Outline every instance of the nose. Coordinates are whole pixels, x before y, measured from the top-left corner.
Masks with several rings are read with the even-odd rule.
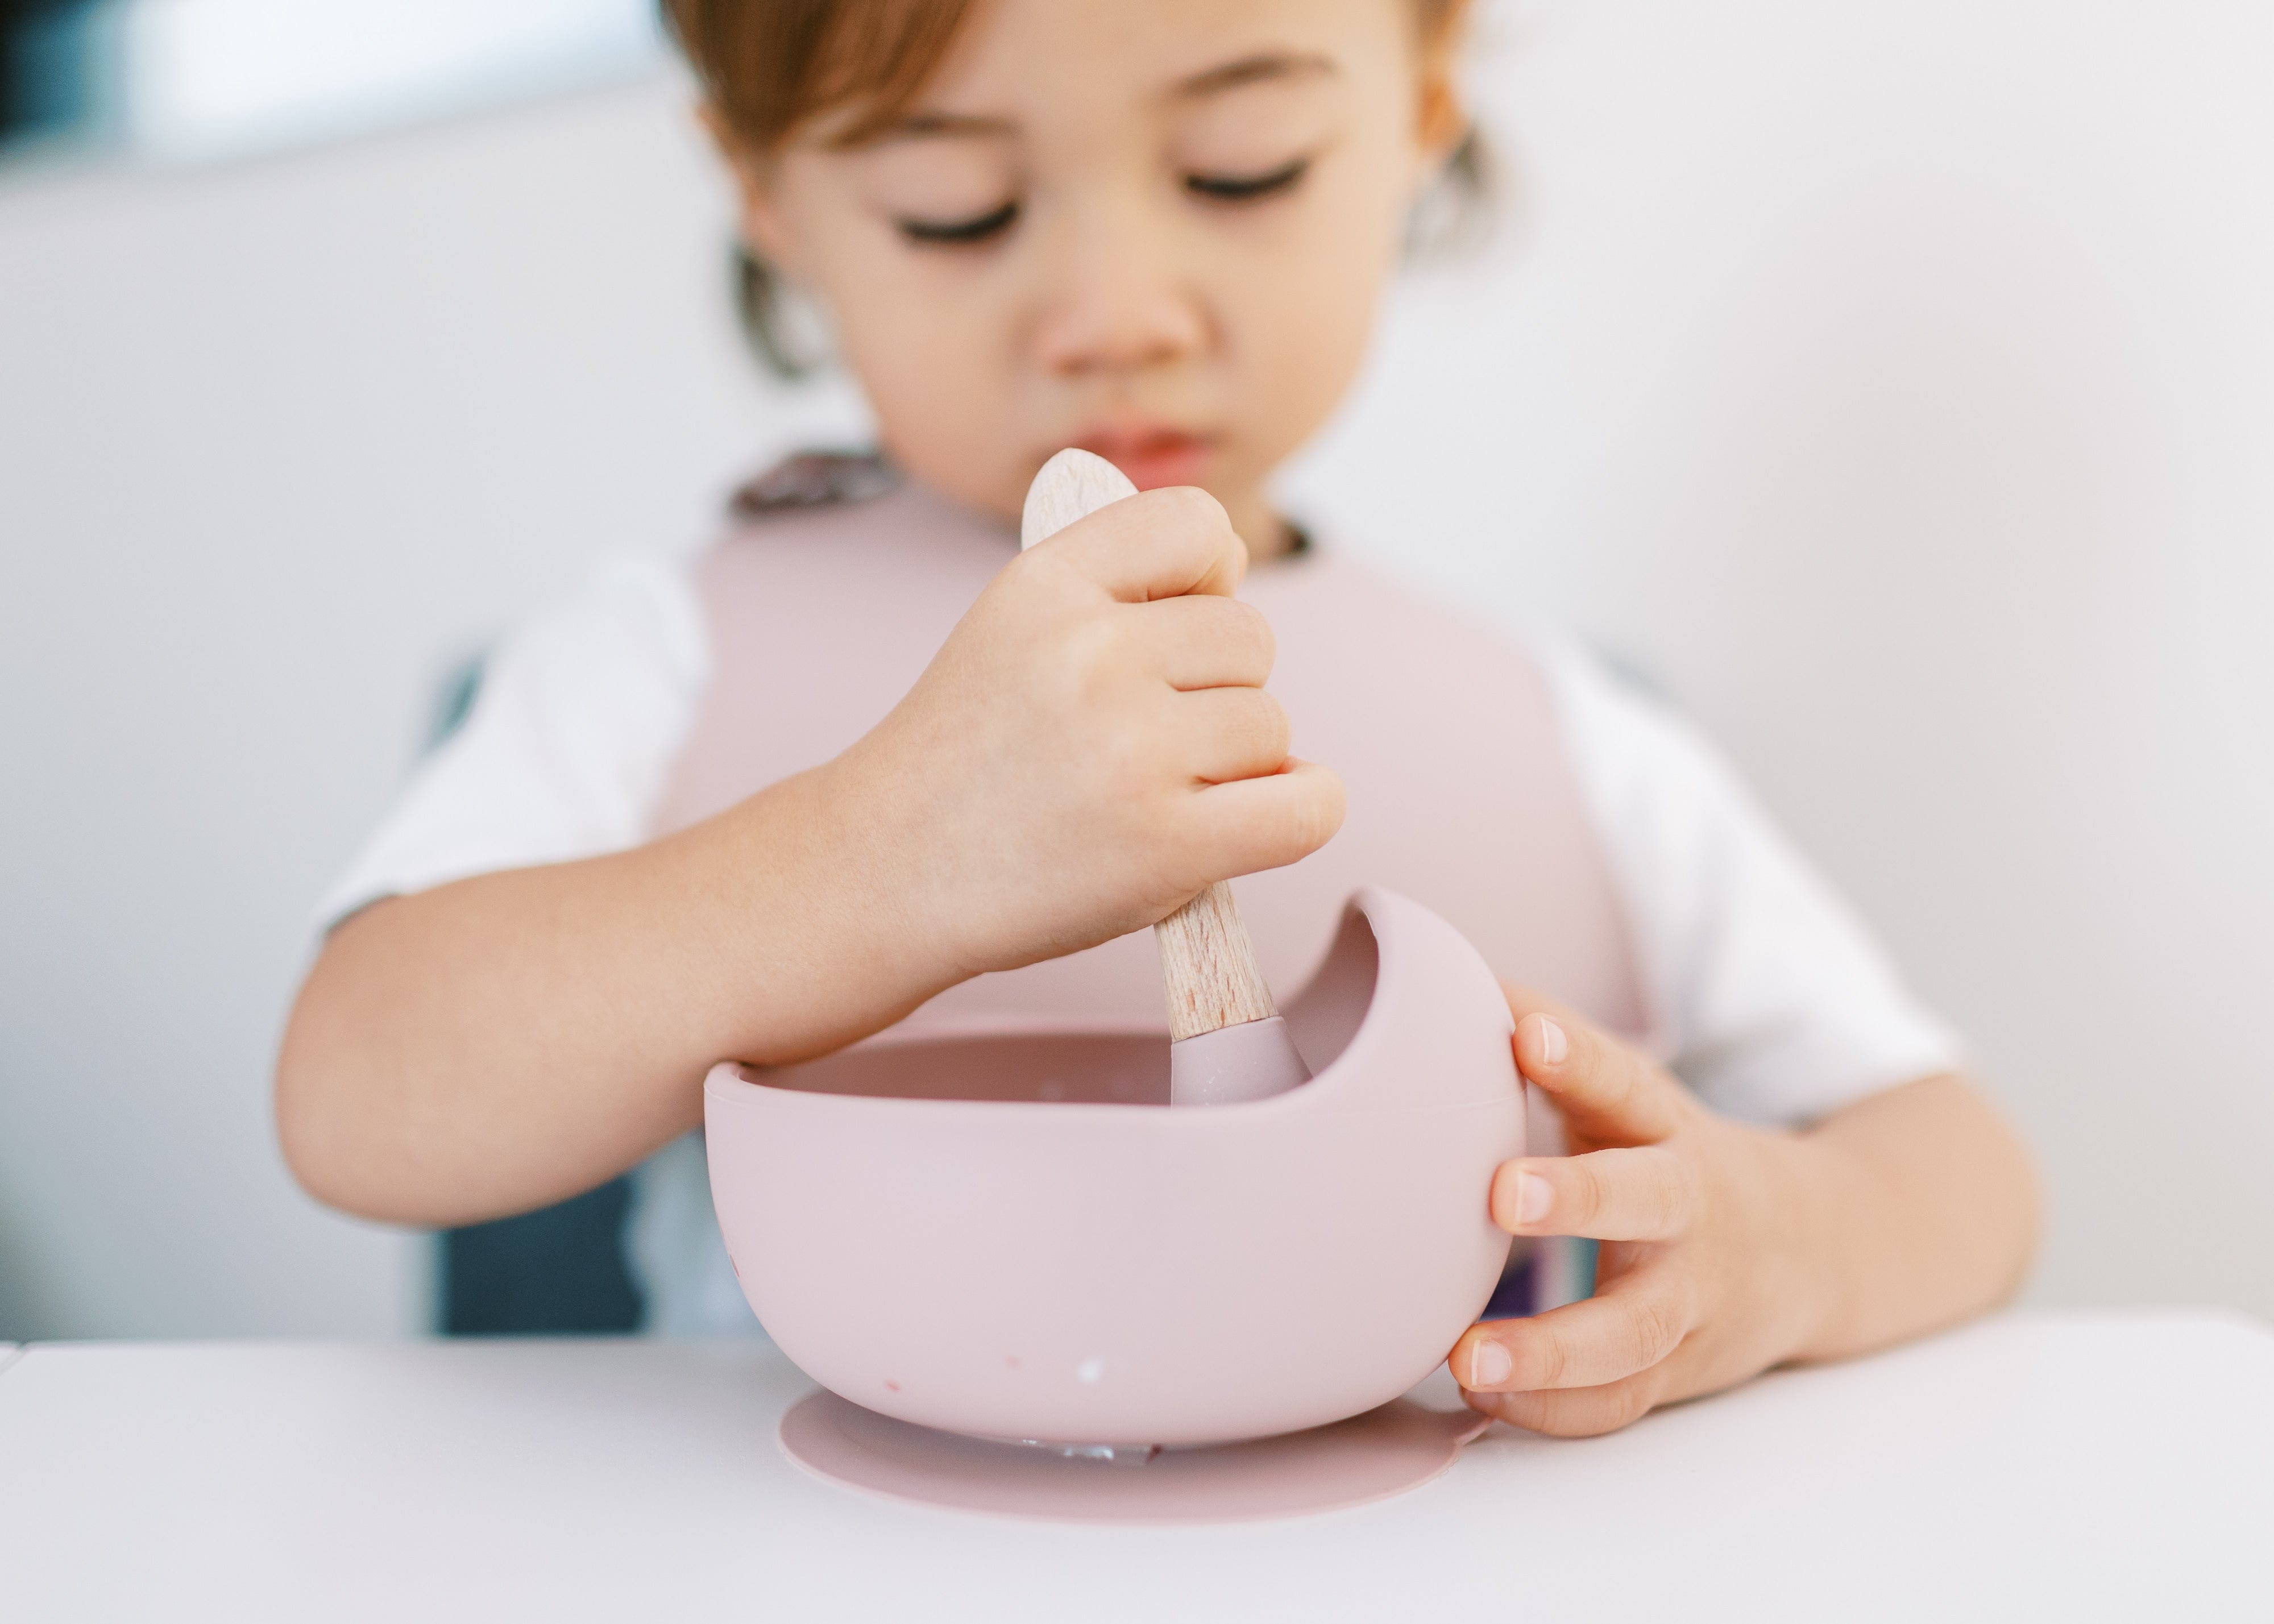
[[[1197,290],[1178,275],[1173,232],[1140,209],[1099,207],[1057,222],[1034,339],[1038,361],[1052,375],[1070,379],[1131,372],[1177,364],[1197,354],[1208,342],[1209,327]]]

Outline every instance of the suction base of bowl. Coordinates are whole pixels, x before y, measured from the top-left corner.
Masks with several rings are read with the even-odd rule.
[[[1448,1470],[1463,1446],[1487,1430],[1489,1420],[1467,1410],[1439,1412],[1402,1398],[1352,1419],[1308,1432],[1230,1445],[1166,1449],[1140,1460],[1076,1458],[1046,1448],[968,1438],[883,1417],[825,1391],[817,1391],[792,1408],[779,1426],[779,1442],[792,1462],[825,1481],[903,1502],[995,1516],[1097,1525],[1225,1523],[1323,1513],[1384,1500],[1422,1486]]]

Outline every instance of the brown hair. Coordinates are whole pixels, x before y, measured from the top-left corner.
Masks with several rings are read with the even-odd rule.
[[[836,145],[855,147],[903,115],[940,64],[973,7],[973,0],[660,0],[666,25],[694,71],[725,135],[752,156],[768,155],[812,119],[850,108],[855,115],[832,139]],[[744,245],[737,244],[735,271],[738,300],[752,346],[770,370],[785,378],[803,377],[818,363],[787,342],[780,283],[772,268]],[[1472,128],[1450,156],[1444,176],[1460,214],[1474,214],[1490,192],[1489,158]],[[1421,35],[1433,40],[1460,25],[1469,0],[1412,0]]]

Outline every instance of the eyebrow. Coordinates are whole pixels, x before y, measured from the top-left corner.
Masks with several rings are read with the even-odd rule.
[[[1177,82],[1168,93],[1171,100],[1197,100],[1254,83],[1340,75],[1339,64],[1323,54],[1265,50],[1202,71]],[[1008,118],[937,111],[920,111],[904,117],[856,143],[863,147],[936,139],[1007,139],[1019,133],[1016,122]]]
[[[1201,98],[1253,83],[1287,79],[1339,76],[1340,67],[1331,57],[1321,54],[1265,50],[1203,71],[1178,82],[1169,93],[1173,99],[1186,100]]]
[[[1015,122],[1005,118],[932,111],[914,113],[899,119],[861,143],[880,145],[896,141],[949,138],[1007,138],[1018,133]]]

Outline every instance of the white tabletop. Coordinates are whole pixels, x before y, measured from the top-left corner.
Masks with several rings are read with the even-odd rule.
[[[34,1345],[0,1372],[0,1612],[17,1618],[939,1620],[1291,1618],[1737,1619],[2274,1617],[2274,1332],[2237,1318],[2143,1315],[2094,1318],[2010,1316],[1870,1360],[1774,1376],[1595,1441],[1551,1442],[1495,1428],[1436,1483],[1394,1502],[1306,1520],[1211,1529],[1098,1530],[998,1522],[870,1500],[802,1475],[775,1446],[779,1417],[809,1385],[769,1347],[631,1342],[329,1345]]]

